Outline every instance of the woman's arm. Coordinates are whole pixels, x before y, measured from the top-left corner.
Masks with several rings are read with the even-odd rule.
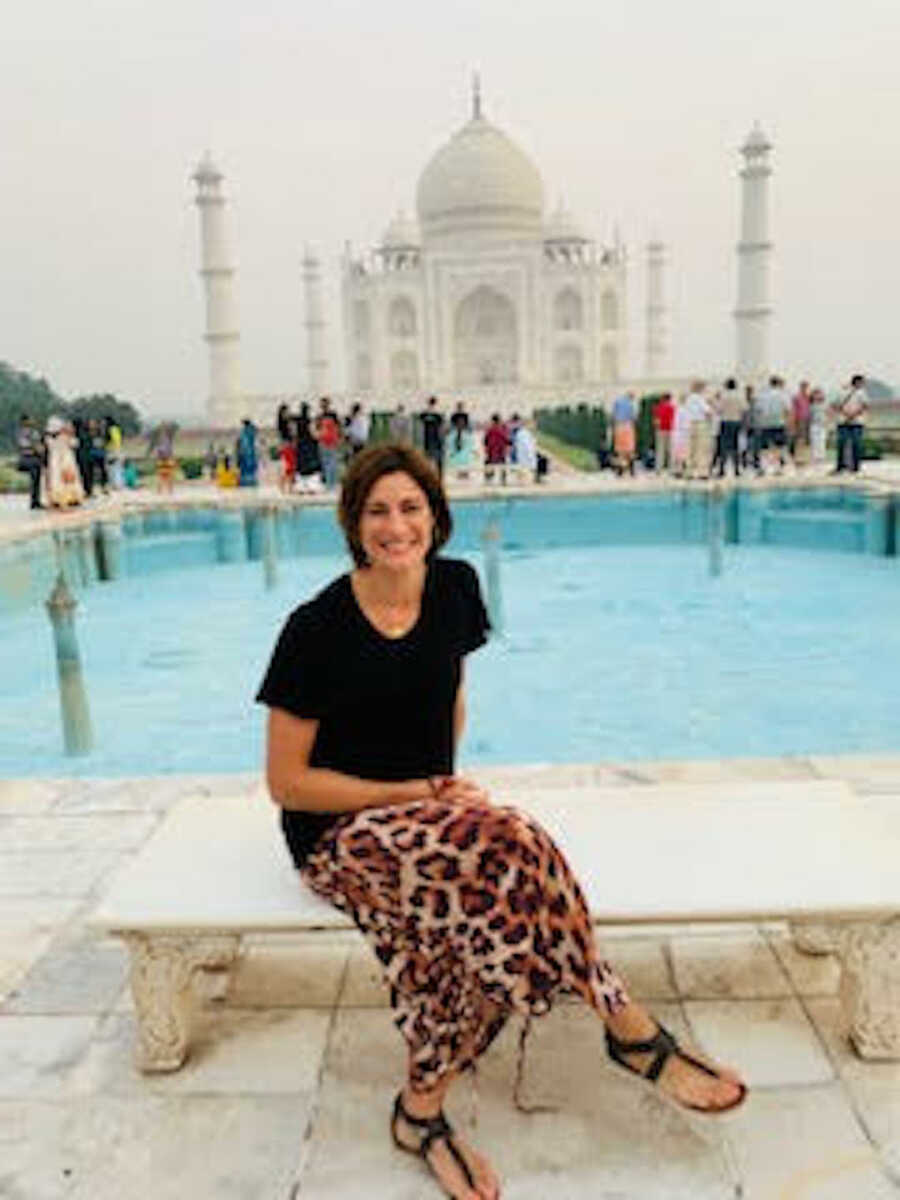
[[[454,753],[458,750],[465,726],[466,712],[464,677],[464,665],[460,663],[460,678],[453,709],[453,743]]]
[[[428,779],[395,782],[379,782],[360,779],[333,770],[310,767],[309,760],[318,727],[318,720],[298,718],[282,709],[270,708],[267,738],[267,783],[272,799],[284,809],[314,812],[351,812],[363,809],[423,800],[434,794],[432,786]]]

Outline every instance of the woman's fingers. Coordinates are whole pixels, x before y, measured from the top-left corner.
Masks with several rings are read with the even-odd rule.
[[[439,799],[459,803],[486,804],[490,803],[488,793],[473,781],[459,777],[450,777],[442,785],[438,794]]]

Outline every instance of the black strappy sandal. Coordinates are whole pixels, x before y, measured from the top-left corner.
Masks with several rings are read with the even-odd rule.
[[[657,1033],[648,1040],[629,1042],[621,1041],[606,1028],[606,1042],[608,1055],[615,1063],[652,1085],[656,1084],[669,1058],[674,1055],[712,1078],[725,1079],[721,1073],[683,1050],[674,1036],[660,1024]],[[708,1115],[716,1115],[730,1111],[742,1104],[748,1092],[745,1084],[736,1084],[741,1090],[736,1099],[730,1103],[722,1106],[706,1107],[683,1103],[673,1096],[660,1092],[660,1096],[679,1108],[686,1109]],[[649,1053],[655,1056],[644,1070],[627,1061],[626,1055]]]
[[[431,1118],[420,1118],[410,1115],[402,1104],[402,1092],[396,1096],[391,1123],[391,1132],[395,1145],[405,1152],[415,1154],[423,1159],[431,1172],[436,1174],[427,1157],[430,1150],[436,1142],[444,1142],[463,1175],[469,1188],[476,1192],[477,1185],[470,1169],[454,1140],[455,1134],[453,1129],[442,1112]],[[418,1148],[412,1148],[399,1141],[396,1129],[397,1121],[402,1118],[409,1126],[424,1132]]]

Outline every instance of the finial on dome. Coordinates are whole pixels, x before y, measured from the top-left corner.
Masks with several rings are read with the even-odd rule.
[[[482,119],[482,106],[481,89],[480,72],[473,72],[472,87],[472,119],[477,120]]]

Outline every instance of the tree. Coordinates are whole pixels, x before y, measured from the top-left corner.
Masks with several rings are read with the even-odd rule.
[[[107,393],[78,397],[69,402],[55,392],[43,378],[37,379],[0,361],[0,452],[11,452],[15,447],[16,432],[22,413],[28,414],[42,428],[53,413],[70,418],[78,416],[96,420],[111,415],[116,421],[126,436],[141,432],[141,417],[133,405]]]
[[[87,419],[102,419],[107,416],[113,417],[125,436],[140,434],[141,430],[141,417],[132,404],[120,400],[111,394],[105,393],[77,397],[66,406],[66,414],[72,417],[81,417]]]

